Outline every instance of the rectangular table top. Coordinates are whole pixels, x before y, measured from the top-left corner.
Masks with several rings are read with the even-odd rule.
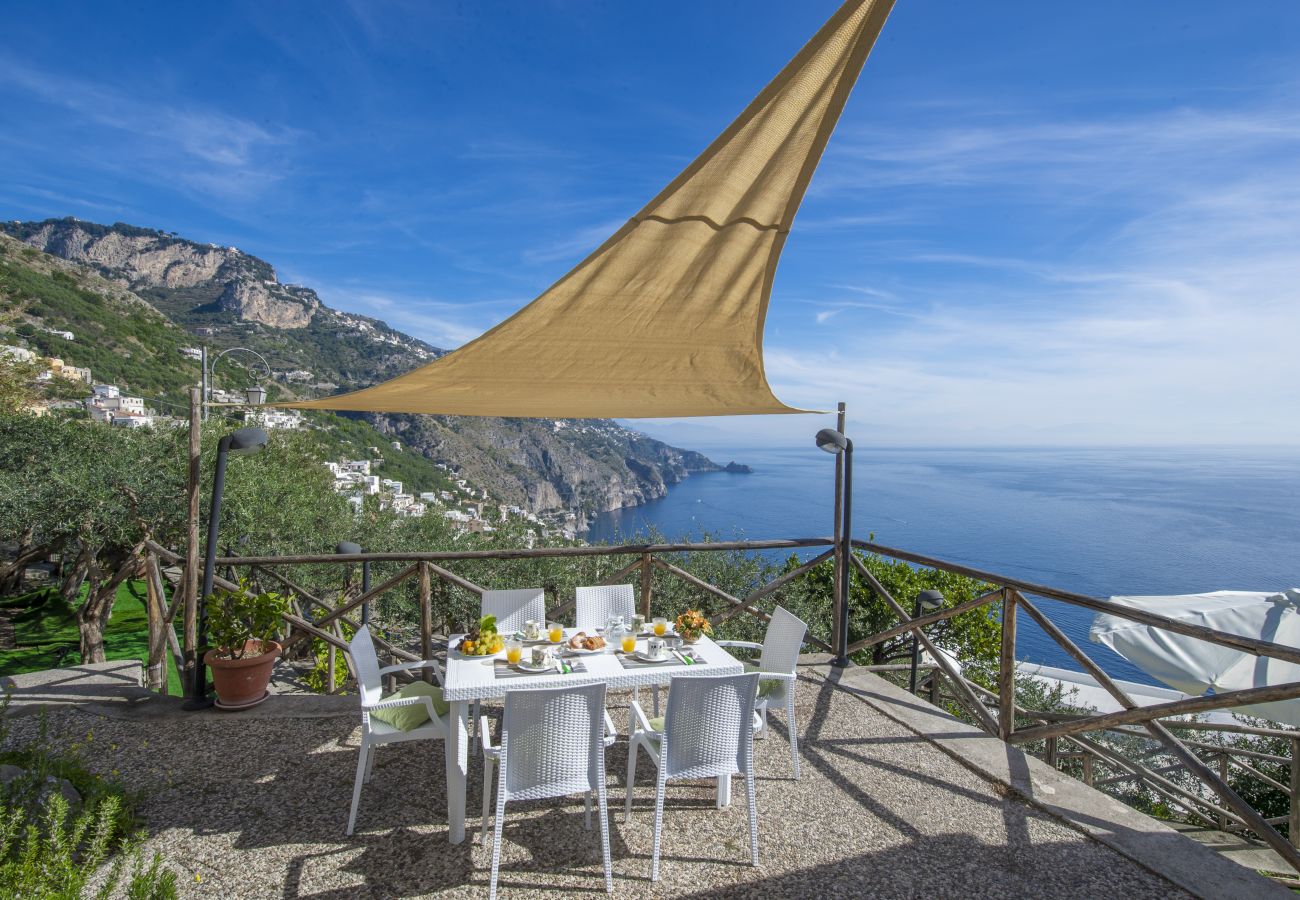
[[[502,698],[508,690],[540,689],[605,682],[609,688],[622,689],[668,683],[674,677],[724,676],[744,673],[744,665],[709,638],[703,636],[692,648],[706,661],[704,665],[684,665],[674,660],[660,664],[625,668],[609,647],[606,652],[579,656],[586,670],[563,674],[553,671],[541,674],[497,678],[494,671],[496,660],[504,657],[504,653],[493,656],[466,656],[453,649],[464,635],[453,635],[449,643],[443,693],[447,702]],[[566,638],[576,630],[566,629]]]

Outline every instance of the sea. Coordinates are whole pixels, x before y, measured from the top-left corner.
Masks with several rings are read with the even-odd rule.
[[[854,455],[853,535],[886,545],[1053,587],[1095,596],[1195,593],[1231,589],[1275,592],[1300,585],[1300,448],[981,449],[856,449]],[[762,448],[696,447],[714,460],[747,463],[752,474],[711,473],[695,475],[670,488],[667,498],[597,516],[585,539],[617,543],[653,528],[670,539],[700,537],[759,539],[828,536],[833,528],[834,458],[809,443],[807,447]],[[1036,599],[1035,604],[1112,676],[1151,685],[1157,682],[1109,649],[1087,640],[1093,612],[1063,603]],[[1024,615],[1018,624],[1017,656],[1019,660],[1077,670],[1080,666]]]

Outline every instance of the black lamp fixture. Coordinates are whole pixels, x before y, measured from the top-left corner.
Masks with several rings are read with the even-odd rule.
[[[197,645],[191,699],[184,705],[184,709],[193,711],[210,707],[214,704],[207,694],[206,667],[203,662],[203,656],[206,651],[206,602],[212,591],[217,550],[219,521],[227,460],[229,455],[251,455],[261,451],[269,441],[266,431],[258,427],[245,427],[224,436],[219,440],[209,517],[205,563],[197,613]]]
[[[913,618],[939,610],[945,603],[943,594],[937,590],[926,590],[919,592],[914,602]],[[913,631],[912,638],[912,654],[910,678],[910,692],[915,695],[917,688],[920,645],[917,633]]]
[[[841,568],[839,581],[840,595],[837,599],[840,611],[839,620],[839,633],[836,637],[837,655],[833,662],[837,666],[847,666],[849,662],[847,653],[848,637],[850,563],[851,544],[852,460],[853,442],[841,432],[826,427],[816,434],[816,443],[819,448],[834,455],[843,453],[845,461],[842,502],[842,526],[841,530],[842,548],[840,559]]]
[[[340,555],[357,555],[363,553],[362,547],[357,543],[350,541],[341,541],[336,545],[335,552]],[[369,560],[362,561],[362,591],[363,595],[369,592],[370,586],[370,579]],[[362,603],[361,618],[361,624],[364,626],[369,624],[369,600]]]

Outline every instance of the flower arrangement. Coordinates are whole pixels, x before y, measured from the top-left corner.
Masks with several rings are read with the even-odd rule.
[[[687,643],[694,643],[702,634],[711,634],[713,630],[707,618],[699,610],[688,610],[676,617],[676,630]]]

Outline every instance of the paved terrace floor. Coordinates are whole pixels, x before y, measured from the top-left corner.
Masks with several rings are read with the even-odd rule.
[[[866,673],[807,666],[797,693],[804,766],[802,780],[792,781],[783,715],[775,715],[771,736],[757,745],[761,867],[749,866],[743,787],[729,809],[716,810],[711,784],[670,785],[660,883],[649,882],[654,770],[644,757],[638,772],[632,821],[624,823],[621,808],[627,738],[607,752],[615,894],[627,897],[886,897],[1163,898],[1193,896],[1281,896],[1281,888],[974,731]],[[82,702],[50,707],[46,725],[59,741],[79,745],[94,767],[140,792],[149,842],[181,876],[182,896],[234,898],[486,897],[490,856],[487,846],[447,844],[441,743],[418,742],[380,749],[373,782],[365,788],[355,837],[343,836],[359,739],[355,698],[276,698],[249,714],[179,713],[172,699],[114,699],[110,689],[95,687]],[[505,829],[500,882],[503,897],[604,895],[597,833],[584,831],[581,798],[510,805]],[[11,720],[11,740],[34,736],[39,717],[19,714]],[[473,757],[468,799],[473,814],[481,797],[481,757]],[[955,752],[975,757],[977,771],[953,758]],[[935,729],[936,739],[919,737],[916,728]],[[50,700],[49,682],[32,696]],[[611,693],[610,707],[627,699]],[[615,718],[625,728],[625,708]]]

